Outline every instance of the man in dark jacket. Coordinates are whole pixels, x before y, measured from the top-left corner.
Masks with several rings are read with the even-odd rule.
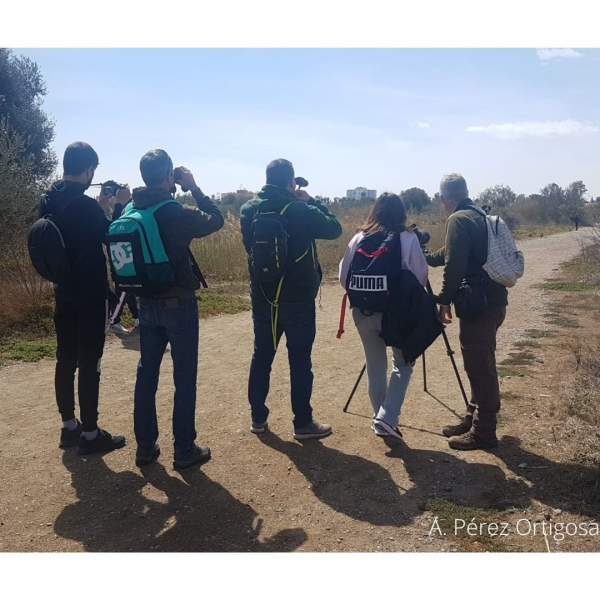
[[[184,189],[190,190],[198,207],[188,207],[178,203],[165,204],[154,213],[164,249],[175,270],[175,282],[172,288],[161,294],[140,299],[140,334],[141,356],[138,367],[134,405],[134,428],[138,445],[136,460],[138,466],[146,465],[157,459],[161,450],[156,442],[159,435],[155,401],[161,362],[168,342],[171,348],[175,389],[173,420],[174,445],[175,449],[174,468],[183,468],[210,460],[209,447],[196,445],[195,413],[196,405],[199,328],[196,292],[200,284],[189,246],[193,239],[203,237],[215,232],[223,226],[224,220],[219,209],[198,187],[191,172],[183,167],[177,169],[177,181],[171,158],[164,150],[151,150],[143,156],[140,163],[141,175],[147,186],[135,189],[133,193],[133,204],[138,209],[146,209],[173,197],[176,182]]]
[[[427,257],[428,264],[433,267],[444,266],[443,283],[438,299],[441,321],[446,324],[451,323],[452,315],[450,304],[454,299],[463,280],[473,276],[484,276],[487,307],[484,314],[473,319],[460,319],[460,340],[465,370],[471,384],[471,399],[466,416],[460,424],[443,428],[443,434],[448,437],[450,448],[462,450],[497,447],[498,443],[496,435],[497,414],[500,409],[500,393],[495,357],[497,331],[505,319],[508,293],[506,288],[488,278],[482,268],[487,260],[487,227],[485,215],[474,208],[473,202],[469,199],[466,181],[459,174],[449,174],[442,179],[440,187],[441,202],[449,216],[447,223],[445,246]]]
[[[55,299],[56,303],[54,319],[57,339],[57,360],[55,376],[56,399],[63,422],[59,447],[65,448],[78,445],[80,454],[108,451],[125,446],[124,436],[114,436],[97,427],[100,369],[108,317],[108,282],[106,261],[103,244],[110,224],[98,202],[85,194],[93,179],[99,158],[91,146],[83,142],[75,142],[67,147],[63,160],[64,174],[62,179],[54,183],[40,201],[39,216],[53,214],[58,221],[73,270],[68,280],[55,286]],[[79,368],[78,388],[81,422],[75,418],[74,376]],[[128,189],[121,194],[122,201],[127,201]]]
[[[258,212],[284,212],[288,237],[288,266],[282,281],[261,285],[249,262],[251,285],[252,315],[254,324],[254,352],[251,363],[248,390],[252,420],[251,433],[263,433],[266,427],[269,410],[265,404],[269,391],[271,367],[276,353],[276,346],[284,332],[286,336],[291,380],[291,398],[296,439],[323,437],[331,433],[331,426],[314,422],[310,403],[313,381],[311,354],[316,332],[315,301],[323,275],[318,260],[315,239],[337,239],[343,231],[336,217],[321,203],[313,199],[303,190],[297,191],[292,163],[283,159],[271,161],[266,170],[266,184],[256,196],[241,207],[241,229],[246,250],[251,255],[253,243],[253,219]]]

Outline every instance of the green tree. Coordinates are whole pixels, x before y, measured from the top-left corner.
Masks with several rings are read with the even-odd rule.
[[[54,138],[54,124],[42,108],[43,98],[47,92],[45,84],[37,64],[25,56],[15,56],[10,49],[0,48],[0,116],[11,130],[20,137],[22,148],[22,158],[30,162],[33,167],[33,173],[36,178],[45,179],[52,175],[56,166],[56,157],[50,146]]]
[[[513,190],[508,186],[500,184],[486,189],[476,198],[476,203],[480,205],[488,205],[497,210],[500,209],[505,208],[515,203],[517,196]]]
[[[585,204],[584,196],[588,191],[584,183],[580,180],[570,183],[565,190],[565,203],[569,208],[571,210],[575,211],[582,208]]]
[[[414,187],[401,192],[400,196],[407,210],[411,210],[418,213],[427,208],[431,203],[431,199],[425,191],[419,188]]]
[[[539,203],[544,217],[548,220],[558,223],[567,218],[566,211],[567,213],[565,190],[556,183],[550,183],[540,190],[540,196]]]

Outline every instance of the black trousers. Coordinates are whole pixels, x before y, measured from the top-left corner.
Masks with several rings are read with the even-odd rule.
[[[108,317],[108,299],[101,297],[79,301],[68,300],[57,297],[54,319],[57,338],[57,359],[55,379],[56,400],[63,422],[75,418],[75,394],[74,389],[75,371],[79,368],[78,381],[78,394],[81,420],[84,431],[93,431],[97,428],[100,369]]]

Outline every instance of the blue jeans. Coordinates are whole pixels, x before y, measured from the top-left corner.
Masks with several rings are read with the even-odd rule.
[[[285,332],[290,370],[292,410],[294,414],[294,428],[301,429],[312,423],[312,408],[310,402],[314,377],[312,371],[311,352],[316,333],[315,306],[314,301],[309,303],[280,305],[276,333],[277,343]],[[271,306],[267,303],[254,303],[252,307],[252,315],[254,326],[254,352],[251,363],[248,387],[248,396],[251,407],[252,421],[256,423],[266,422],[269,412],[265,404],[269,392],[271,368],[276,352],[274,347],[271,323]]]
[[[156,299],[140,298],[140,338],[141,356],[138,366],[134,402],[134,430],[138,446],[151,447],[156,443],[159,435],[155,402],[161,363],[167,344],[170,343],[175,387],[173,418],[173,429],[175,453],[187,453],[192,449],[196,438],[195,418],[199,333],[198,310],[197,301],[193,299],[186,301],[180,306],[168,308],[165,301]]]

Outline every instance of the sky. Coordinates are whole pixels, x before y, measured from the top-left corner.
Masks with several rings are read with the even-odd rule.
[[[454,171],[466,176],[472,198],[489,186],[505,183],[517,193],[533,194],[551,181],[563,186],[581,178],[592,196],[600,196],[600,115],[598,110],[600,49],[58,49],[15,49],[38,63],[49,90],[43,106],[56,122],[55,150],[61,160],[66,145],[79,139],[90,143],[101,157],[95,183],[109,179],[140,186],[139,159],[149,149],[164,148],[176,164],[190,168],[203,191],[210,195],[244,188],[255,191],[264,185],[265,167],[274,157],[292,160],[297,175],[308,179],[310,195],[342,196],[355,187],[397,192],[419,186],[433,196],[443,175]]]

